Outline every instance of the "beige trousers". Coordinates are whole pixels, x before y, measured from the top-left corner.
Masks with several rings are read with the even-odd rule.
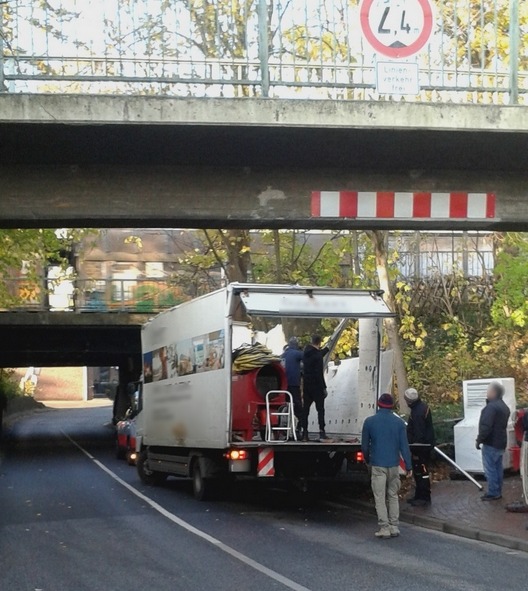
[[[399,503],[398,492],[400,488],[399,466],[389,468],[383,467],[372,466],[371,473],[371,484],[374,497],[379,527],[398,526],[399,520]]]

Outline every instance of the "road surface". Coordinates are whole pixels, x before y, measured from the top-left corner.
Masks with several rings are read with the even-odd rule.
[[[29,416],[15,424],[0,469],[0,588],[4,591],[275,591],[335,591],[340,590],[363,591],[495,591],[499,589],[525,589],[528,572],[528,555],[405,525],[399,539],[375,540],[376,520],[346,507],[324,501],[304,504],[300,496],[278,490],[246,489],[233,498],[215,503],[199,503],[192,498],[190,483],[171,479],[162,488],[148,488],[139,483],[134,468],[114,458],[109,407],[76,409],[55,409]],[[91,458],[73,444],[67,436],[78,442]]]

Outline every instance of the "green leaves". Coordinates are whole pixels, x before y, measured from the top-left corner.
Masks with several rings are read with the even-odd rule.
[[[491,314],[494,324],[498,326],[523,328],[527,324],[528,314],[528,242],[523,235],[515,234],[506,234],[502,240],[501,251],[498,255],[494,273],[495,277],[495,297],[492,307]]]
[[[0,231],[0,306],[5,308],[16,305],[20,302],[22,294],[21,286],[25,292],[37,295],[42,288],[42,276],[46,265],[51,262],[56,265],[68,266],[67,251],[80,241],[82,237],[87,236],[94,231],[88,230],[74,230],[62,229],[58,231],[51,229],[5,229]]]

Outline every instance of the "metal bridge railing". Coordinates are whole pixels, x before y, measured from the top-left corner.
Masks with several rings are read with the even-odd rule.
[[[10,303],[5,307],[3,311],[56,311],[103,312],[156,313],[174,306],[186,300],[182,294],[181,289],[164,279],[91,279],[65,278],[50,280],[42,278],[33,279],[25,278],[3,280],[3,289]]]
[[[0,288],[2,299],[8,302],[4,307],[3,311],[56,311],[156,313],[172,307],[188,299],[181,287],[164,278],[155,279],[143,278],[131,279],[109,278],[80,278],[66,275],[55,279],[21,277],[1,281]],[[403,278],[410,280],[420,279],[427,280],[441,275],[448,276],[458,272],[469,279],[493,275],[494,266],[494,252],[486,250],[459,249],[441,250],[405,250],[397,249],[397,256],[393,263]]]
[[[118,0],[59,0],[52,2],[5,0],[0,3],[0,91],[23,92],[163,94],[173,96],[324,98],[358,100],[395,98],[377,95],[374,81],[376,56],[361,35],[359,21],[360,0],[242,0],[235,2],[220,0],[135,0],[129,3]],[[528,104],[528,12],[520,9],[522,0],[433,0],[435,7],[434,33],[426,50],[417,57],[421,89],[419,95],[405,100],[435,102],[473,102],[497,104]]]

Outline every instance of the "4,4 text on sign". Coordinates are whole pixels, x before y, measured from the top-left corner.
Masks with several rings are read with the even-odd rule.
[[[409,57],[419,52],[428,42],[432,33],[433,25],[433,12],[430,0],[363,0],[360,11],[361,26],[366,39],[376,52],[393,59]]]

